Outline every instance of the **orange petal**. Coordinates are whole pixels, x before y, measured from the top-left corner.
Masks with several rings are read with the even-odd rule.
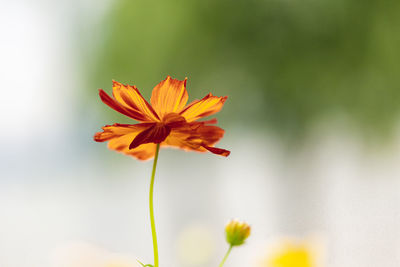
[[[154,123],[151,127],[139,133],[129,145],[129,149],[133,149],[137,147],[142,144],[151,143],[159,144],[160,143],[166,139],[166,138],[169,134],[171,130],[171,128],[161,123]]]
[[[218,112],[223,107],[225,100],[226,102],[227,97],[220,97],[214,96],[210,93],[202,99],[200,100],[196,100],[187,106],[184,110],[180,112],[180,115],[184,116],[187,121],[190,122],[194,121],[200,118],[208,116]]]
[[[198,137],[194,137],[197,138],[201,140],[201,144],[211,146],[218,142],[224,135],[225,131],[221,128],[217,126],[201,125],[200,127],[196,129],[196,133],[198,134]]]
[[[182,135],[175,133],[171,133],[173,132],[172,130],[170,135],[169,135],[163,143],[167,146],[169,146],[179,148],[187,151],[191,151],[206,152],[206,149],[201,146],[198,142],[193,142],[186,139],[188,138],[184,136],[186,135]]]
[[[142,96],[139,91],[135,86],[125,85],[115,81],[113,81],[113,96],[124,108],[133,110],[143,115],[144,119],[139,121],[158,121],[160,120],[158,116],[154,110],[146,100]]]
[[[186,84],[187,78],[182,81],[176,79],[172,79],[169,75],[167,78],[154,87],[151,98],[151,104],[161,118],[166,114],[174,112],[175,113],[179,113],[183,109],[187,102],[188,98],[188,94],[186,88]]]
[[[133,125],[127,124],[119,124],[118,123],[111,125],[107,125],[103,127],[102,126],[103,132],[99,132],[95,134],[94,139],[97,142],[102,142],[109,141],[109,140],[123,136],[130,135],[136,136],[138,134],[142,131],[150,127],[152,125],[143,123],[144,124],[137,124]]]
[[[180,148],[188,151],[192,150],[200,152],[206,152],[207,150],[213,153],[225,156],[227,156],[231,153],[227,150],[222,149],[213,147],[213,145],[219,141],[224,135],[224,130],[216,126],[211,126],[207,125],[203,122],[197,122],[193,123],[187,123],[184,127],[176,128],[172,129],[170,134],[167,138],[164,143],[167,145]]]
[[[129,150],[129,148],[128,147],[128,151],[123,151],[124,154],[132,156],[140,160],[148,160],[154,157],[155,156],[156,144],[152,143],[146,143],[148,144],[143,144],[135,148],[136,149]]]
[[[140,112],[136,110],[130,109],[132,108],[127,108],[123,106],[118,102],[114,99],[112,98],[105,92],[101,89],[99,89],[99,94],[102,101],[104,103],[113,109],[121,113],[122,114],[127,116],[135,120],[140,121],[144,121],[148,120],[146,116],[145,116]]]
[[[126,124],[120,124],[108,125],[103,128],[103,132],[96,133],[94,137],[95,141],[100,142],[109,141],[108,146],[110,149],[115,150],[124,154],[129,155],[141,160],[146,160],[154,157],[156,145],[151,143],[152,144],[143,144],[139,146],[134,149],[129,149],[130,144],[140,132],[147,129],[154,124],[143,123],[141,124],[130,125]]]
[[[172,136],[176,136],[192,142],[194,142],[200,145],[204,144],[209,146],[213,145],[219,141],[223,136],[225,132],[222,128],[215,126],[207,125],[203,122],[192,122],[194,123],[189,123],[183,127],[172,129],[171,134]]]

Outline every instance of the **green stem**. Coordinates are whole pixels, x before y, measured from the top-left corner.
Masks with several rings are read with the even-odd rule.
[[[158,259],[158,250],[156,233],[154,215],[153,197],[154,185],[154,180],[155,176],[156,168],[160,146],[160,144],[157,144],[156,149],[152,172],[150,185],[149,200],[150,218],[153,244],[154,258],[154,267],[158,267],[159,266]]]
[[[222,267],[223,266],[231,251],[233,247],[231,244],[230,246],[224,257],[219,266],[220,267]]]

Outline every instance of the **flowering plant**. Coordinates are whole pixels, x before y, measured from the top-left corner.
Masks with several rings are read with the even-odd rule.
[[[200,100],[196,100],[187,105],[188,95],[186,88],[187,79],[182,81],[168,77],[153,88],[150,104],[143,98],[136,86],[126,85],[113,81],[112,98],[100,88],[99,92],[101,100],[108,106],[124,115],[139,122],[135,124],[117,124],[102,126],[103,132],[95,133],[94,140],[98,142],[108,141],[109,148],[141,160],[146,160],[154,158],[150,184],[149,201],[150,218],[153,242],[154,258],[154,267],[159,267],[158,250],[154,214],[153,193],[156,168],[160,147],[177,147],[187,151],[208,152],[227,157],[231,152],[214,146],[223,136],[224,130],[216,126],[217,120],[197,121],[202,118],[216,113],[221,110],[227,98],[214,96],[210,93]],[[244,224],[237,225],[236,220],[231,228],[228,224],[226,229],[228,242],[230,247],[220,266],[223,265],[233,246],[242,244],[251,231],[248,226],[243,228]],[[230,236],[234,236],[235,243],[232,243]],[[153,265],[140,263],[144,266],[153,266]]]

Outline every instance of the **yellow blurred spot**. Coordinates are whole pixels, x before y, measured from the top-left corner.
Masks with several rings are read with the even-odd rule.
[[[270,267],[314,267],[312,256],[309,250],[306,246],[302,245],[298,245],[288,244],[279,252],[272,256],[268,262],[267,266]]]

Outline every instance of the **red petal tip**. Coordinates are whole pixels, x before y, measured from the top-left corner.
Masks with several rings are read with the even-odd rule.
[[[206,145],[202,145],[204,148],[213,153],[216,154],[227,157],[228,156],[230,155],[230,151],[223,149],[215,147],[211,147]]]

